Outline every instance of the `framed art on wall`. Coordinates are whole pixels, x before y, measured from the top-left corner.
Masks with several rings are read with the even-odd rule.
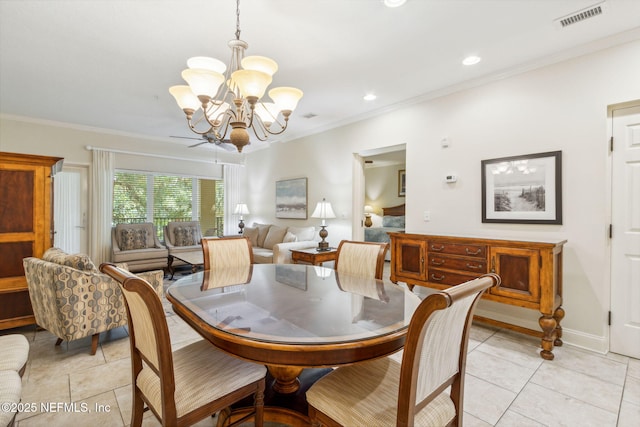
[[[399,170],[398,173],[398,196],[403,198],[406,194],[406,170]]]
[[[485,160],[481,161],[482,203],[482,223],[562,224],[561,151],[541,153]]]
[[[299,178],[297,179],[282,180],[276,182],[276,218],[291,219],[307,219],[307,178]]]

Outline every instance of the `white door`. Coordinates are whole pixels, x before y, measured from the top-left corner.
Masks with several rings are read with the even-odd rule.
[[[640,358],[640,105],[638,106],[614,110],[612,116],[612,130],[614,149],[612,155],[612,212],[611,299],[610,349],[613,352],[633,357]]]
[[[88,215],[87,201],[88,197],[88,172],[86,167],[68,167],[64,166],[61,172],[55,175],[54,180],[54,246],[62,249],[68,253],[88,253],[88,241],[87,237]]]

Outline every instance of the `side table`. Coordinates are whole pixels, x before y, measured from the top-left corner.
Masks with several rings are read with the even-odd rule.
[[[335,261],[337,257],[337,248],[331,248],[327,251],[319,251],[315,248],[297,249],[291,249],[292,256],[292,260],[294,264],[302,263],[306,263],[318,266],[321,266],[325,262],[331,261]]]

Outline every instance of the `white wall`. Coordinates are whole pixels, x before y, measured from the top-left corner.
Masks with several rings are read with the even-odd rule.
[[[564,253],[564,307],[567,313],[563,323],[565,341],[605,352],[608,346],[606,317],[609,306],[608,240],[606,234],[610,216],[608,193],[609,177],[607,106],[640,98],[640,41],[626,44],[422,103],[343,127],[283,144],[275,144],[258,155],[249,155],[247,160],[248,200],[263,222],[273,218],[275,180],[298,177],[309,177],[309,204],[313,205],[324,196],[331,202],[339,218],[330,221],[329,240],[333,243],[351,236],[351,167],[352,153],[406,142],[407,158],[407,232],[453,234],[519,239],[568,239]],[[482,224],[481,219],[480,160],[556,150],[563,151],[563,225]],[[538,312],[483,301],[480,312],[491,312],[493,317],[517,322],[523,326],[538,329]],[[454,185],[444,183],[444,175],[456,172],[459,181]],[[440,141],[445,135],[451,141],[450,148],[441,148]],[[427,209],[431,214],[431,222],[423,222],[421,213]]]

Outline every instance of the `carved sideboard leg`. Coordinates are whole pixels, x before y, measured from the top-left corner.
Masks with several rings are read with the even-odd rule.
[[[565,315],[565,311],[562,307],[558,307],[555,311],[553,316],[557,323],[555,333],[556,331],[556,337],[554,341],[554,346],[561,346],[563,345],[562,336],[562,328],[560,324]]]
[[[539,324],[543,331],[543,335],[541,343],[542,349],[540,354],[543,359],[548,360],[553,360],[554,356],[552,352],[554,346],[554,342],[556,338],[556,329],[557,323],[554,317],[547,315],[543,315],[539,320]]]

